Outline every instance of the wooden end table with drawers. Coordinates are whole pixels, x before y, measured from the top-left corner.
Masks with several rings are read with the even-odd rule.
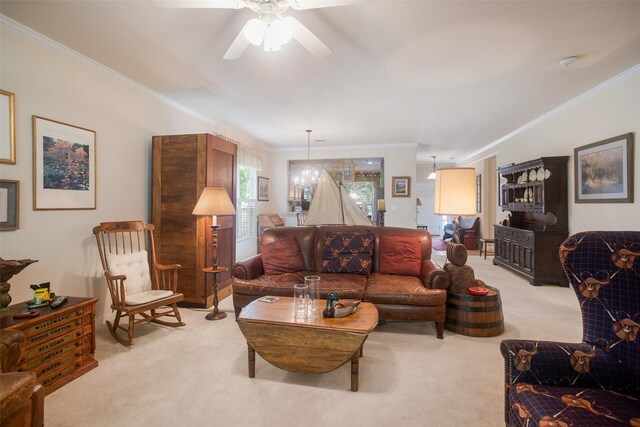
[[[17,312],[30,311],[37,311],[41,313],[36,317],[24,319],[3,318],[1,329],[14,329],[22,331],[25,336],[25,340],[21,345],[22,357],[18,365],[18,371],[35,371],[37,381],[45,387],[45,393],[49,394],[99,365],[95,357],[95,315],[97,298],[68,297],[67,301],[57,309],[52,309],[48,306],[29,310],[26,302],[10,306]]]

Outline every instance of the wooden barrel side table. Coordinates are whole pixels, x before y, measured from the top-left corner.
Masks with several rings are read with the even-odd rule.
[[[504,322],[501,302],[499,290],[495,288],[487,286],[489,293],[485,296],[477,296],[466,294],[448,292],[447,296],[445,328],[452,332],[464,335],[476,337],[491,337],[501,335],[504,331]]]

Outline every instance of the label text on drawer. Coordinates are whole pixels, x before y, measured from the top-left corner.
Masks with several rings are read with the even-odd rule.
[[[67,323],[51,330],[45,332],[39,335],[28,338],[28,345],[44,341],[45,340],[60,333],[68,331],[77,327],[72,323]]]
[[[42,344],[31,349],[27,351],[27,359],[30,359],[46,352],[58,346],[68,342],[74,339],[74,334],[70,333],[60,337],[57,337],[48,342]]]
[[[75,367],[76,366],[72,365],[58,372],[52,376],[48,378],[42,380],[38,379],[39,382],[45,387],[58,380],[67,375],[75,370]]]
[[[56,358],[68,352],[70,355],[77,354],[75,355],[81,354],[81,349],[77,349],[80,344],[79,341],[74,343],[73,342],[57,348],[48,353],[32,359],[28,361],[22,367],[26,370],[34,370],[40,365]]]

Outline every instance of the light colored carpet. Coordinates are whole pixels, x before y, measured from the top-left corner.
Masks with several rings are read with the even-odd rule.
[[[350,363],[326,374],[308,375],[287,373],[270,365],[257,355],[255,379],[248,378],[246,343],[234,320],[231,297],[222,301],[221,306],[229,315],[225,320],[211,322],[204,319],[205,311],[181,309],[187,327],[176,329],[147,325],[139,326],[134,348],[128,349],[114,342],[103,325],[98,325],[97,350],[98,367],[45,398],[45,423],[46,427],[67,426],[292,426],[503,426],[503,361],[499,351],[499,342],[507,337],[578,342],[581,337],[581,323],[578,304],[570,289],[553,286],[534,287],[518,276],[492,264],[492,259],[470,256],[468,261],[478,277],[501,291],[506,330],[502,336],[490,338],[472,338],[445,331],[444,340],[438,340],[433,322],[390,322],[375,329],[368,338],[360,364],[360,391],[350,392]],[[444,254],[436,251],[434,257],[442,266]]]

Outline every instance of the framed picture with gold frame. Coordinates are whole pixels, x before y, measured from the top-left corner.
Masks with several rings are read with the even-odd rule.
[[[574,148],[574,169],[575,203],[633,203],[633,183],[634,177],[633,151],[634,133],[628,133],[576,148]]]
[[[0,90],[0,163],[5,164],[16,164],[16,159],[15,125],[15,96],[13,93],[2,90]]]
[[[392,177],[392,197],[410,197],[410,177],[406,176],[400,176],[396,177]]]
[[[91,130],[49,119],[33,116],[33,210],[67,210],[96,209],[96,132]]]

